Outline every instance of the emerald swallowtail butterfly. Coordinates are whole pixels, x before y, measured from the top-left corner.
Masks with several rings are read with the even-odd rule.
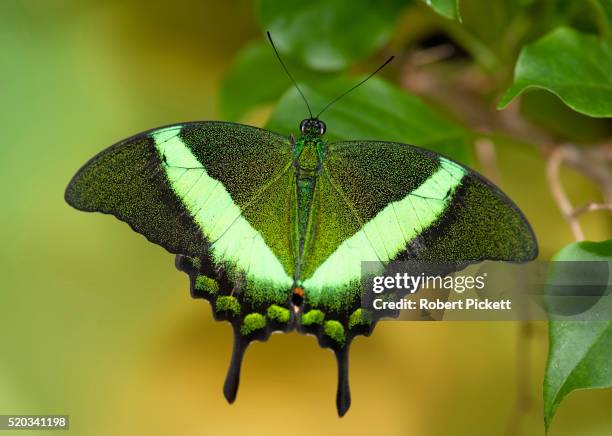
[[[223,391],[228,401],[235,401],[242,357],[250,341],[267,339],[272,331],[295,331],[316,335],[321,346],[332,348],[337,358],[339,375],[337,398],[338,413],[343,416],[350,404],[348,377],[348,352],[352,339],[359,334],[370,335],[377,320],[361,308],[361,262],[378,262],[382,271],[390,261],[403,260],[468,263],[489,260],[528,261],[537,255],[537,243],[527,220],[508,197],[477,173],[447,158],[430,151],[406,144],[369,140],[326,142],[324,121],[312,116],[302,121],[297,139],[247,125],[214,121],[180,123],[143,132],[106,149],[82,167],[69,184],[64,198],[78,210],[109,213],[126,222],[137,232],[176,255],[176,266],[189,275],[192,296],[210,301],[215,318],[230,321],[234,331],[234,351]]]

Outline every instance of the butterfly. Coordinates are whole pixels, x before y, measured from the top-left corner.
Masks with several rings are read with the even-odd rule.
[[[493,184],[469,168],[439,154],[407,144],[370,140],[326,142],[326,126],[319,115],[345,93],[325,107],[317,116],[311,114],[299,124],[300,137],[293,138],[248,125],[217,121],[187,122],[153,129],[119,142],[96,155],[77,172],[66,189],[65,200],[76,209],[111,214],[130,225],[132,229],[176,255],[176,267],[189,275],[191,296],[209,300],[215,319],[230,321],[234,332],[234,348],[223,391],[229,403],[235,400],[239,383],[241,362],[250,341],[264,341],[275,331],[315,334],[321,346],[334,350],[338,365],[338,385],[336,403],[340,417],[349,409],[348,350],[355,335],[371,335],[378,318],[361,307],[361,266],[364,261],[378,262],[382,271],[392,261],[406,260],[467,263],[485,260],[527,261],[537,257],[537,243],[530,225],[515,204]],[[302,94],[279,56],[280,63]]]

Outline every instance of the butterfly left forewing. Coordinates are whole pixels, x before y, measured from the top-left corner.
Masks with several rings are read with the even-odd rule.
[[[196,257],[209,256],[216,265],[236,275],[242,274],[274,287],[286,287],[290,278],[285,266],[265,241],[271,238],[269,232],[262,232],[262,220],[249,221],[242,210],[275,190],[279,180],[286,172],[291,159],[291,146],[287,139],[268,131],[238,124],[215,122],[197,122],[170,126],[142,133],[111,147],[95,157],[80,170],[70,183],[66,191],[66,201],[78,209],[113,214],[152,241],[175,253]],[[252,257],[258,257],[266,267],[265,272],[252,268]],[[248,242],[248,251],[243,245]]]

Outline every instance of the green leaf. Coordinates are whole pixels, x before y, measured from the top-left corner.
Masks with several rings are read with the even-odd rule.
[[[527,93],[522,96],[520,110],[521,114],[539,126],[544,128],[556,136],[572,142],[584,144],[600,142],[612,136],[612,125],[607,118],[595,118],[584,115],[572,110],[554,95],[548,92],[541,90]]]
[[[308,1],[296,0],[288,0],[281,2],[270,0],[258,0],[257,5],[257,14],[263,30],[270,31],[277,47],[283,53],[288,53],[313,69],[327,71],[344,69],[356,60],[365,57],[379,48],[386,42],[402,9],[407,0],[312,0]]]
[[[578,389],[587,389],[608,387],[612,386],[612,321],[551,321],[549,331],[550,341],[548,361],[544,383],[544,410],[545,424],[548,429],[560,403],[567,394]],[[601,242],[581,242],[572,244],[562,249],[554,256],[553,260],[562,261],[608,261],[612,268],[612,240]]]
[[[428,5],[435,11],[439,14],[447,18],[452,19],[456,19],[461,21],[461,16],[459,10],[459,0],[425,0]]]
[[[446,119],[417,98],[379,78],[374,77],[338,102],[321,116],[327,127],[326,140],[381,140],[402,142],[424,147],[444,154],[469,165],[471,156],[467,132],[453,122]],[[298,134],[300,121],[309,116],[304,103],[295,89],[291,89],[281,99],[266,127],[285,135]],[[329,102],[355,84],[358,80],[335,79],[320,82],[313,86],[301,85],[303,91],[308,99],[315,114]]]
[[[560,28],[545,36],[533,44],[525,46],[521,52],[515,68],[514,84],[510,87],[500,101],[498,108],[504,108],[518,95],[530,88],[543,88],[556,95],[569,107],[581,113],[594,117],[612,117],[612,46],[594,36],[583,34],[569,28]]]
[[[220,110],[224,118],[231,120],[238,120],[250,109],[259,105],[272,102],[282,95],[288,86],[289,80],[282,69],[270,45],[258,42],[246,46],[237,56],[229,70],[224,77],[220,92]]]
[[[282,96],[291,82],[275,55],[271,45],[267,42],[259,41],[248,45],[239,53],[223,79],[219,99],[221,113],[226,120],[238,121],[249,110],[261,105],[273,103]],[[297,80],[321,80],[334,75],[321,72],[315,72],[298,64],[289,57],[282,60]]]

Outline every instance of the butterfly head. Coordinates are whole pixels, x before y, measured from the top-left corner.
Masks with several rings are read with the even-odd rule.
[[[323,135],[326,131],[326,127],[325,123],[317,118],[308,118],[301,121],[300,126],[300,130],[302,135],[315,136],[319,136]]]

